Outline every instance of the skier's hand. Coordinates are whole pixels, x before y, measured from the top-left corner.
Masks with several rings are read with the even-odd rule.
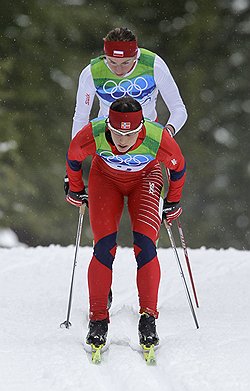
[[[66,196],[66,201],[75,206],[80,207],[81,207],[81,205],[85,203],[87,206],[88,208],[88,195],[86,192],[85,187],[82,191],[78,192],[74,192],[70,190],[69,190],[67,195]]]
[[[68,195],[69,189],[69,180],[67,174],[66,174],[64,178],[64,191],[66,196]]]
[[[164,201],[162,215],[162,219],[167,221],[167,223],[170,227],[171,226],[173,221],[179,217],[182,213],[182,209],[179,205],[179,202],[169,202],[165,199]]]

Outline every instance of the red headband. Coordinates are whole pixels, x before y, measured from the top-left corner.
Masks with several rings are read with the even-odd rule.
[[[138,49],[137,41],[108,41],[104,40],[104,52],[107,56],[120,58],[127,57],[132,57],[136,56]]]
[[[134,130],[138,128],[142,122],[143,119],[142,110],[141,110],[134,112],[120,112],[109,109],[109,119],[110,125],[114,128],[118,130],[125,130],[129,131]]]

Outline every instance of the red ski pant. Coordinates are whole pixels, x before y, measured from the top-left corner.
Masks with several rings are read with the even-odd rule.
[[[101,320],[109,317],[107,306],[107,300],[112,281],[112,266],[117,246],[116,237],[124,205],[124,196],[128,201],[128,208],[134,240],[134,250],[137,263],[137,284],[140,308],[140,313],[146,312],[156,317],[158,316],[157,303],[160,278],[160,268],[155,245],[158,237],[161,220],[161,193],[163,182],[160,166],[156,164],[147,171],[140,172],[137,177],[132,174],[133,180],[128,180],[125,174],[130,174],[121,172],[121,179],[113,178],[101,171],[98,165],[93,165],[90,172],[88,188],[89,196],[89,210],[90,222],[94,237],[94,252],[88,270],[88,277],[90,308],[90,320]]]

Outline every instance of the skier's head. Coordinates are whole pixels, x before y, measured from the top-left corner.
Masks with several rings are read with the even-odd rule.
[[[107,120],[107,126],[110,132],[113,141],[115,145],[119,152],[126,152],[134,145],[143,126],[144,121],[143,117],[142,110],[140,103],[131,97],[125,97],[115,100],[110,107],[109,112],[109,116]]]
[[[133,134],[140,131],[142,127],[144,121],[142,112],[142,108],[139,102],[131,97],[127,96],[122,98],[118,99],[111,104],[109,111],[109,117],[107,122],[110,128],[119,132],[127,134]]]
[[[121,27],[122,28],[116,28],[112,30],[108,33],[104,39],[104,51],[106,58],[107,63],[112,72],[114,72],[118,76],[122,77],[132,69],[135,63],[137,56],[138,48],[136,36],[132,33],[129,29]]]

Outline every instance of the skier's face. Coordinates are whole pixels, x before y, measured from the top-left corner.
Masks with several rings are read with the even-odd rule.
[[[114,131],[110,130],[112,139],[116,147],[119,152],[126,153],[136,142],[140,131],[130,134],[126,134],[126,131],[124,131],[124,135],[119,134]]]
[[[116,58],[117,57],[106,56],[106,60],[108,65],[112,72],[116,74],[117,76],[121,77],[128,73],[133,67],[135,63],[136,59],[136,56],[132,57]]]

